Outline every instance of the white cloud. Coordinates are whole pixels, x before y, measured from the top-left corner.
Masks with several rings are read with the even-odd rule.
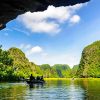
[[[37,32],[41,33],[42,32],[46,32],[46,33],[52,32],[56,33],[59,32],[59,28],[58,24],[52,22],[48,22],[48,23],[45,21],[41,21],[43,22],[33,23],[27,24],[27,26],[25,26],[33,32]],[[53,33],[49,33],[51,34]]]
[[[38,46],[35,46],[29,49],[27,49],[26,54],[28,56],[34,54],[39,54],[43,53],[43,51],[42,47]]]
[[[38,33],[43,33],[51,35],[54,35],[60,32],[61,28],[60,30],[60,25],[65,22],[67,22],[76,23],[80,21],[80,16],[76,14],[76,11],[82,7],[84,5],[82,4],[77,4],[77,5],[65,7],[59,7],[49,6],[48,9],[42,12],[33,12],[35,13],[28,12],[24,14],[19,16],[18,19],[18,20],[24,24],[24,26],[32,32],[35,33],[33,32]]]
[[[32,48],[31,51],[33,53],[41,53],[43,51],[41,47],[37,46],[36,46]]]
[[[79,23],[80,19],[80,17],[81,16],[75,15],[70,18],[70,22],[73,24]]]
[[[30,44],[23,44],[23,43],[19,45],[19,48],[23,50],[26,54],[28,56],[32,55],[37,54],[41,55],[46,56],[46,52],[45,54],[43,48],[37,45],[38,46],[33,46]]]

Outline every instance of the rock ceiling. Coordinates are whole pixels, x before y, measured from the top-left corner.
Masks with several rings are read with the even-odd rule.
[[[49,5],[52,5],[56,7],[63,6],[75,5],[75,4],[88,2],[90,0],[0,0],[0,30],[6,27],[6,24],[10,21],[16,18],[17,16],[26,12],[29,11],[33,12],[46,10]]]

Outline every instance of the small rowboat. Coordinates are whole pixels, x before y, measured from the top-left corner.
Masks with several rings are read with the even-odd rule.
[[[46,82],[43,80],[36,80],[32,81],[28,80],[27,81],[26,80],[27,84],[42,84]]]
[[[33,85],[36,84],[40,85],[38,84],[43,85],[45,82],[42,75],[41,77],[39,76],[36,77],[36,79],[33,75],[32,77],[32,73],[29,79],[26,79],[27,84],[31,87],[35,86]]]
[[[26,80],[26,81],[30,88],[33,88],[36,83],[38,85],[42,85],[46,82],[43,80],[33,80],[35,81]]]

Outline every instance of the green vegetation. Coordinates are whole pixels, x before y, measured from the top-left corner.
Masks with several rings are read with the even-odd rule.
[[[39,65],[39,66],[33,63],[34,62],[29,62],[29,61],[26,57],[24,53],[19,49],[14,47],[9,49],[8,51],[4,50],[2,50],[2,46],[0,46],[0,81],[16,81],[27,78],[32,74],[35,76],[39,76],[43,75],[45,79],[46,78],[63,78],[80,77],[87,77],[100,78],[100,41],[97,41],[92,44],[84,48],[84,51],[83,49],[81,60],[79,65],[75,65],[72,69],[66,64],[56,64],[52,66],[51,66],[48,64]]]
[[[14,75],[12,74],[13,70],[12,66],[13,64],[13,60],[9,54],[9,52],[1,49],[2,46],[0,46],[0,80],[7,80],[11,78],[9,77],[13,78]]]
[[[43,75],[46,78],[65,78],[70,77],[70,72],[71,70],[69,66],[68,65],[64,65],[58,64],[53,66],[47,65],[49,64],[44,64],[39,66],[33,63],[34,62],[29,62],[29,61],[26,57],[24,53],[19,49],[14,47],[9,49],[8,51],[2,50],[1,46],[2,47],[1,45],[0,47],[0,81],[16,81],[27,78],[31,75],[29,74],[33,74],[35,76],[39,76]]]
[[[29,61],[25,56],[25,55],[20,49],[16,48],[10,48],[8,51],[10,55],[13,59],[13,66],[15,70],[14,74],[17,76],[24,77],[25,78],[29,77],[30,74],[34,72],[36,75],[37,73],[35,70],[37,66],[33,63],[29,62]]]
[[[71,71],[70,67],[68,65],[64,64],[56,64],[53,66],[51,67],[56,70],[58,77],[63,78],[67,78],[71,77],[70,73]]]
[[[43,74],[45,78],[67,78],[71,77],[70,74],[71,70],[69,66],[64,64],[56,64],[53,66],[51,66],[47,64],[44,64],[40,66],[41,70],[44,74]]]
[[[77,74],[77,70],[79,69],[79,65],[74,65],[72,69],[71,70],[71,77],[73,77],[77,78],[78,77]]]
[[[40,65],[41,71],[43,72],[43,76],[46,78],[58,78],[58,76],[56,70],[55,70],[48,64],[42,64],[44,65]]]
[[[0,48],[0,80],[3,81],[12,81],[16,80],[17,81],[23,78],[27,78],[31,75],[29,74],[37,75],[41,74],[41,72],[40,68],[36,65],[34,63],[30,62],[29,61],[25,56],[25,55],[20,49],[16,48],[11,48],[7,51],[5,51]]]
[[[97,41],[92,44],[84,48],[83,52],[82,53],[81,62],[80,60],[79,68],[77,72],[77,75],[80,77],[89,77],[100,78],[100,41]]]

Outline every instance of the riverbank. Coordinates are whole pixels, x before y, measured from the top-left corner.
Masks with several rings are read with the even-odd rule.
[[[95,80],[93,81],[98,80],[100,80],[100,78],[44,78],[45,81],[52,80],[56,80],[54,81],[59,80]],[[5,82],[3,83],[10,82],[25,82],[25,80],[21,81],[23,80],[19,81],[0,81],[0,83]]]
[[[44,78],[44,80],[76,80],[81,79],[81,80],[85,79],[89,80],[87,79],[92,80],[100,80],[100,78]]]

